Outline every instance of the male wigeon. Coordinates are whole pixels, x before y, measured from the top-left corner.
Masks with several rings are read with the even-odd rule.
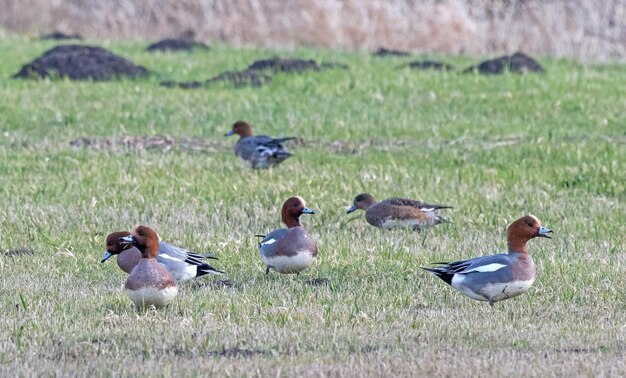
[[[190,279],[208,274],[214,274],[219,275],[224,272],[216,269],[202,260],[207,258],[214,259],[218,259],[210,254],[199,254],[164,242],[158,241],[158,254],[156,257],[157,262],[165,267],[172,275],[177,283],[185,282]],[[105,239],[106,250],[100,262],[103,263],[113,255],[117,255],[117,264],[123,271],[130,274],[139,261],[142,257],[141,252],[132,245],[121,241],[120,238],[130,235],[130,232],[124,231],[110,233]]]
[[[378,203],[372,195],[364,193],[357,195],[354,199],[353,204],[347,211],[348,215],[358,209],[364,210],[367,222],[373,226],[385,229],[408,228],[419,231],[427,227],[447,222],[449,222],[436,212],[440,209],[453,208],[450,206],[425,203],[415,200],[400,198],[389,198]]]
[[[158,237],[155,231],[148,227],[144,226],[138,226],[127,236],[119,237],[120,241],[125,244],[131,244],[141,252],[142,257],[137,264],[132,270],[125,283],[125,288],[128,295],[138,309],[149,306],[153,306],[159,308],[166,306],[175,298],[178,292],[176,283],[170,272],[157,262],[156,258],[159,250]]]
[[[535,237],[541,237],[550,238],[547,234],[553,231],[543,227],[534,215],[527,215],[511,223],[507,230],[508,253],[485,256],[461,261],[436,263],[440,266],[424,269],[434,274],[465,295],[475,300],[486,301],[492,306],[496,302],[519,295],[527,291],[533,283],[535,278],[535,266],[533,260],[527,253],[526,242]]]
[[[263,238],[259,245],[261,257],[266,266],[266,274],[272,269],[280,273],[298,273],[312,265],[316,261],[317,251],[317,246],[315,241],[311,238],[300,224],[299,217],[303,214],[316,214],[306,207],[303,198],[296,196],[288,199],[283,205],[281,213],[282,220],[288,228],[283,228],[272,231]]]
[[[241,121],[237,121],[233,125],[231,130],[224,135],[229,136],[236,134],[240,137],[234,147],[235,154],[243,163],[254,169],[265,169],[277,165],[293,155],[286,151],[281,143],[288,140],[295,139],[294,137],[278,138],[278,139],[263,135],[254,136],[251,127],[247,122]]]

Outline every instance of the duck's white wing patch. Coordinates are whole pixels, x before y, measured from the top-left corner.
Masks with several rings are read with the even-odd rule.
[[[270,238],[272,239],[269,239],[265,241],[260,243],[262,247],[263,246],[266,245],[270,245],[276,242],[276,239]]]
[[[462,273],[464,274],[474,272],[479,272],[483,273],[490,272],[494,272],[503,268],[507,266],[504,264],[496,263],[492,263],[490,264],[484,265],[476,267],[472,269],[463,271]]]

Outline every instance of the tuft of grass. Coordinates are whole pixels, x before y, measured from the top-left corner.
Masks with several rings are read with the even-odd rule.
[[[269,87],[237,89],[226,86],[190,91],[158,87],[159,79],[202,79],[223,70],[244,68],[250,61],[275,53],[264,49],[236,49],[219,46],[207,53],[149,55],[132,43],[113,43],[108,47],[149,68],[155,74],[147,79],[114,82],[28,81],[7,79],[23,63],[49,48],[50,42],[23,43],[10,37],[0,39],[0,97],[0,251],[26,249],[35,253],[0,254],[0,375],[146,375],[157,370],[163,375],[265,376],[270,375],[455,376],[471,370],[486,375],[624,375],[626,239],[625,66],[591,67],[564,60],[542,60],[546,75],[506,75],[491,77],[398,69],[398,59],[374,59],[365,54],[299,48],[288,55],[347,63],[350,69],[277,76]],[[162,311],[135,312],[122,287],[126,277],[113,262],[100,263],[105,234],[140,224],[153,226],[164,240],[196,251],[217,253],[215,266],[228,272],[225,277],[205,277],[182,285],[176,302]],[[472,257],[504,251],[507,223],[530,212],[555,231],[553,240],[533,240],[528,245],[539,272],[534,286],[525,294],[494,307],[468,299],[419,268],[432,262]],[[299,276],[265,275],[254,235],[280,227],[279,211],[284,200],[297,193],[317,212],[301,221],[319,243],[319,264]],[[453,221],[420,234],[406,231],[389,232],[369,227],[361,214],[344,214],[356,194],[367,191],[380,198],[400,196],[453,205],[444,215]],[[250,121],[256,132],[277,136],[300,136],[305,144],[289,147],[296,155],[273,170],[251,171],[239,164],[232,151],[234,140],[221,137],[238,118]],[[212,147],[205,150],[73,147],[69,142],[85,137],[117,139],[126,136],[192,138]],[[446,57],[447,62],[465,62],[464,58]]]

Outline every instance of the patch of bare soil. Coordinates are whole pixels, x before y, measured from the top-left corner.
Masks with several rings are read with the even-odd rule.
[[[208,354],[209,356],[220,357],[239,358],[243,357],[244,358],[248,358],[253,357],[259,355],[263,355],[268,356],[273,354],[269,351],[261,350],[254,350],[235,348],[231,348],[229,349],[225,349],[217,351],[209,351]]]
[[[489,75],[497,74],[501,74],[507,71],[518,73],[529,73],[527,72],[541,73],[545,72],[542,66],[535,60],[529,56],[521,52],[518,52],[511,56],[506,55],[493,59],[485,61],[476,66],[472,66],[463,71],[465,73],[471,73],[476,72]]]
[[[326,69],[350,69],[346,64],[331,62],[326,62],[318,65],[315,61],[311,60],[293,59],[285,59],[274,57],[274,58],[258,60],[253,62],[247,69],[239,71],[225,71],[205,81],[194,81],[186,82],[164,81],[159,84],[166,87],[177,87],[185,89],[193,89],[202,87],[221,82],[229,82],[237,88],[246,87],[258,87],[270,83],[272,79],[271,73],[283,72],[284,73],[298,73],[309,70],[314,71],[318,71]]]
[[[308,284],[312,286],[327,286],[330,284],[330,280],[325,278],[314,278],[316,279],[311,279],[307,281]]]
[[[80,40],[84,39],[80,35],[76,34],[68,34],[58,31],[54,31],[54,32],[46,34],[40,36],[39,40],[68,40],[75,39]]]
[[[173,150],[178,150],[199,152],[218,151],[222,149],[220,144],[215,141],[197,138],[185,137],[161,136],[131,136],[127,135],[118,137],[83,137],[70,141],[71,146],[79,148],[85,148],[114,151],[123,150],[153,150],[153,149],[166,151]]]
[[[147,51],[153,52],[158,51],[189,51],[195,49],[210,50],[209,46],[201,42],[198,42],[191,39],[179,38],[171,38],[158,41],[152,44],[147,47]]]
[[[148,75],[148,70],[141,66],[136,65],[124,58],[99,47],[79,45],[61,45],[46,51],[42,56],[23,66],[19,72],[15,74],[12,78],[67,77],[73,80],[89,79],[94,80],[107,80],[122,77],[139,77]]]
[[[295,59],[289,59],[277,57],[272,57],[272,58],[257,60],[252,63],[248,68],[248,70],[272,70],[277,72],[290,73],[300,73],[309,70],[314,71],[318,71],[326,69],[349,69],[348,65],[342,63],[330,62],[324,62],[320,64],[313,60]]]
[[[318,71],[320,70],[320,66],[313,60],[293,59],[285,59],[277,57],[273,57],[268,59],[255,60],[248,68],[248,70],[271,70],[289,73],[299,73],[307,70]]]
[[[3,250],[2,253],[3,255],[8,256],[13,256],[30,255],[34,255],[35,253],[33,250],[27,247],[20,247],[15,249]]]
[[[206,82],[195,81],[185,82],[177,82],[169,80],[168,81],[164,81],[160,82],[161,86],[170,88],[177,87],[184,89],[193,89],[200,88],[204,86],[205,86]]]
[[[336,140],[327,145],[327,147],[332,154],[356,155],[359,156],[364,154],[369,147],[375,147],[385,149],[394,149],[412,145],[416,142],[411,141],[397,140],[387,140],[366,139],[362,140]]]
[[[448,64],[438,61],[425,60],[421,61],[414,61],[407,64],[408,67],[412,69],[425,70],[429,70],[450,71],[454,70],[454,67]]]
[[[225,82],[230,82],[235,88],[250,87],[259,87],[268,83],[271,82],[271,76],[261,71],[253,70],[244,70],[242,71],[225,71],[207,80],[203,81],[178,82],[172,81],[165,81],[160,83],[161,86],[170,87],[176,87],[186,89],[194,89],[209,86],[216,83]]]
[[[380,57],[394,56],[399,57],[403,57],[410,56],[411,54],[407,52],[403,51],[384,48],[379,48],[375,53],[374,51],[373,56]]]
[[[229,279],[221,280],[214,280],[209,279],[205,280],[192,280],[192,282],[188,283],[188,286],[196,288],[203,288],[201,287],[209,288],[215,290],[219,290],[231,288],[236,288],[239,286],[236,282]]]
[[[247,86],[258,87],[271,82],[271,76],[259,71],[246,69],[242,71],[225,71],[207,80],[206,83],[208,84],[227,81],[231,83],[236,87],[243,87]]]

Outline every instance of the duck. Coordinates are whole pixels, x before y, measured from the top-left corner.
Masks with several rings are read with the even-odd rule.
[[[200,254],[159,240],[158,245],[158,254],[156,257],[157,262],[165,267],[172,275],[178,284],[208,274],[220,275],[224,273],[203,261],[205,259],[218,259],[212,254]],[[131,234],[127,231],[119,231],[108,234],[105,240],[106,250],[101,260],[101,264],[105,262],[111,257],[117,255],[117,265],[125,272],[129,275],[142,257],[141,252],[131,244],[124,243],[119,239]]]
[[[507,230],[508,252],[503,254],[488,255],[460,261],[434,263],[435,267],[423,267],[423,269],[433,274],[469,298],[480,301],[486,301],[493,307],[496,302],[515,297],[528,291],[534,282],[536,274],[536,269],[533,259],[527,252],[526,243],[533,238],[551,238],[548,234],[554,231],[542,226],[538,218],[533,215],[526,215],[511,223]]]
[[[137,309],[141,309],[152,306],[158,309],[166,306],[174,300],[178,293],[178,287],[171,273],[155,260],[159,251],[158,237],[155,231],[149,227],[140,225],[134,228],[132,232],[127,236],[119,237],[119,241],[123,244],[131,245],[136,248],[141,252],[142,257],[132,270],[125,283],[125,289],[127,294],[134,304]]]
[[[265,271],[266,275],[270,273],[270,269],[283,274],[290,274],[294,273],[298,274],[315,263],[318,251],[316,241],[309,236],[305,229],[301,226],[299,218],[303,214],[316,214],[313,210],[307,208],[305,202],[301,196],[294,196],[286,200],[283,205],[281,212],[282,221],[288,227],[274,230],[266,235],[256,235],[264,237],[259,244],[260,256],[266,267]]]
[[[415,231],[420,231],[428,227],[443,223],[450,222],[446,219],[437,213],[439,209],[450,209],[452,206],[425,203],[420,201],[396,197],[383,200],[379,202],[370,194],[366,193],[361,193],[354,198],[352,206],[346,210],[349,214],[359,209],[364,210],[366,221],[373,226],[389,230],[403,228],[409,228]]]
[[[281,143],[289,140],[296,139],[295,137],[275,138],[265,135],[253,136],[252,128],[247,122],[239,120],[234,123],[231,130],[224,135],[226,136],[239,135],[239,138],[234,147],[234,151],[239,160],[249,167],[255,169],[265,169],[276,166],[293,155],[286,151]]]

